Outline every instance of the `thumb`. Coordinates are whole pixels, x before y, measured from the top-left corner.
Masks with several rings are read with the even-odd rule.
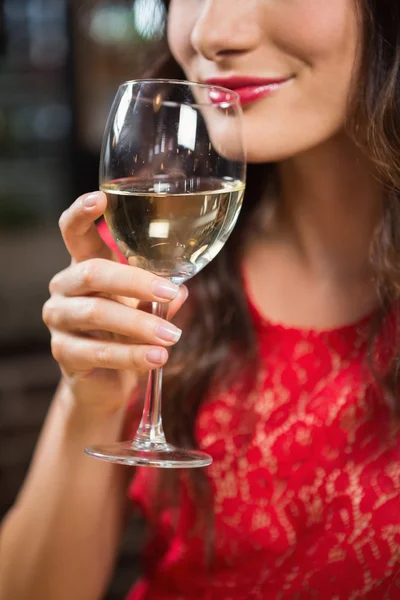
[[[103,240],[98,231],[95,222],[106,210],[107,202],[107,198],[103,192],[94,192],[79,197],[61,216],[59,222],[60,229],[66,246],[72,258],[77,262],[81,262],[93,258],[112,258],[112,251]]]

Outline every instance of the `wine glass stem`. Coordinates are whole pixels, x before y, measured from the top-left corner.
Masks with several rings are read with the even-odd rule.
[[[151,371],[149,373],[142,419],[135,437],[135,441],[140,443],[157,444],[166,444],[166,441],[162,425],[161,409],[162,381],[163,371],[162,367]],[[168,311],[169,305],[152,302],[152,314],[166,320],[168,315]]]

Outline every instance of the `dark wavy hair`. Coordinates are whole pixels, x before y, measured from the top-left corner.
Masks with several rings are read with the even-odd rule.
[[[217,374],[218,382],[228,379],[240,365],[240,370],[257,359],[257,344],[241,279],[240,262],[246,235],[253,226],[251,218],[258,204],[273,169],[273,165],[249,165],[247,186],[243,209],[238,223],[225,247],[209,266],[190,282],[190,311],[184,314],[184,336],[172,353],[165,371],[163,410],[163,420],[168,440],[183,447],[196,447],[195,426],[198,413]],[[361,0],[358,4],[360,17],[363,27],[363,44],[361,50],[361,67],[354,83],[354,91],[349,108],[348,131],[355,141],[377,165],[385,195],[383,219],[371,243],[371,259],[381,300],[381,312],[371,334],[371,348],[382,323],[400,290],[400,2],[396,0]],[[195,490],[199,515],[212,516],[210,492],[204,470],[194,469],[184,475]],[[159,64],[145,74],[158,77],[185,78],[183,73],[165,47]],[[178,471],[166,470],[159,473],[159,485],[164,500],[166,490],[172,492],[168,500],[177,507]],[[396,398],[394,391],[399,382],[399,348],[396,346],[389,374],[382,383],[393,392],[392,399]],[[393,399],[393,408],[399,412],[400,406]],[[164,1],[167,11],[169,1]]]

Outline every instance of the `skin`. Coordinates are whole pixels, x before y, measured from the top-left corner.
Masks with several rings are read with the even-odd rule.
[[[265,235],[254,236],[243,250],[243,260],[252,297],[267,318],[298,327],[326,329],[354,321],[374,308],[377,300],[367,258],[371,236],[379,220],[383,195],[373,176],[373,169],[346,136],[345,128],[354,72],[357,68],[360,32],[354,0],[245,0],[172,0],[168,34],[172,51],[188,77],[195,80],[233,75],[291,75],[294,79],[275,94],[244,109],[244,132],[251,161],[277,161],[281,192],[272,215],[265,221]],[[162,300],[154,295],[154,276],[129,266],[119,265],[98,235],[93,222],[105,211],[106,199],[101,192],[79,198],[63,215],[59,224],[72,260],[71,266],[54,278],[50,286],[51,296],[44,308],[44,318],[51,332],[53,352],[64,373],[25,485],[0,532],[0,600],[34,598],[45,600],[100,600],[109,581],[122,528],[126,485],[133,471],[83,457],[82,451],[87,442],[109,442],[125,437],[126,404],[139,376],[157,365],[149,361],[149,349],[159,350],[161,363],[166,361],[165,349],[174,343],[160,340],[158,326],[164,323],[140,310],[139,301]],[[171,306],[171,314],[179,310],[187,295],[182,287]]]
[[[172,53],[189,80],[204,81],[212,77],[228,77],[233,74],[266,77],[294,77],[292,81],[271,97],[245,107],[244,134],[249,162],[271,162],[294,156],[315,147],[343,129],[351,81],[357,64],[356,58],[360,30],[353,0],[339,0],[321,8],[321,0],[250,0],[233,4],[228,0],[171,0],[168,35]]]
[[[250,293],[262,313],[271,320],[298,327],[324,329],[355,321],[373,309],[378,302],[367,259],[371,238],[381,215],[382,192],[374,177],[374,169],[345,133],[345,127],[358,70],[362,38],[359,13],[355,0],[340,0],[322,5],[321,0],[252,0],[232,4],[229,0],[171,0],[168,31],[171,51],[189,79],[199,81],[241,75],[264,77],[293,78],[270,96],[244,107],[244,140],[250,162],[277,162],[281,193],[273,217],[269,217],[262,239],[250,240],[243,257]]]

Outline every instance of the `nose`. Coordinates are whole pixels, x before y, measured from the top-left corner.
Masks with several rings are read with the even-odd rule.
[[[205,0],[191,33],[191,44],[195,51],[212,61],[220,61],[230,56],[249,52],[258,44],[260,37],[260,31],[257,4],[254,0]]]

